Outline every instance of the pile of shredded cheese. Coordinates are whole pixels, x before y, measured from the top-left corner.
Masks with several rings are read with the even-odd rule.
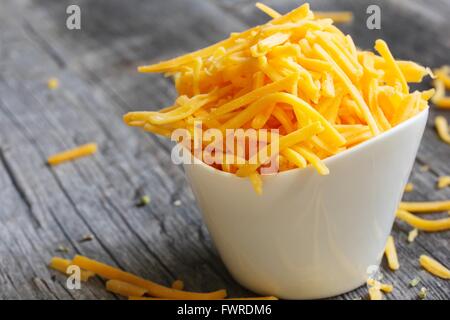
[[[107,280],[106,285],[107,290],[116,294],[126,297],[131,300],[151,300],[155,299],[192,300],[210,300],[225,299],[227,295],[227,291],[223,289],[212,292],[202,293],[185,291],[183,281],[179,280],[174,281],[171,287],[167,287],[145,279],[119,269],[86,257],[77,255],[71,260],[64,259],[59,257],[53,257],[50,262],[49,267],[70,276],[73,272],[68,268],[78,267],[80,271],[80,280],[85,282],[94,276],[99,276]],[[240,298],[238,299],[259,300],[275,300],[278,298],[271,296],[266,297],[260,297]]]
[[[313,13],[307,3],[283,16],[274,10],[259,3],[258,7],[274,18],[267,23],[240,33],[231,34],[229,38],[204,49],[152,65],[139,67],[140,72],[158,72],[173,77],[178,96],[174,104],[157,112],[130,112],[123,117],[128,125],[141,127],[145,130],[169,137],[174,130],[181,128],[194,132],[194,121],[202,121],[203,129],[214,128],[224,132],[228,129],[279,129],[279,154],[270,156],[279,162],[279,172],[312,164],[320,174],[329,174],[322,160],[378,135],[402,122],[428,107],[428,100],[433,96],[434,90],[410,92],[408,82],[420,82],[430,70],[410,61],[398,61],[394,59],[386,43],[382,40],[376,40],[375,49],[380,55],[358,49],[349,35],[345,35],[333,25],[333,20]],[[224,163],[213,163],[215,168],[241,176],[251,177],[256,190],[261,190],[259,175],[263,160],[256,165],[247,162],[254,155],[246,154],[246,164]],[[222,150],[214,150],[225,154],[230,152],[224,145]],[[203,149],[211,141],[203,141]]]

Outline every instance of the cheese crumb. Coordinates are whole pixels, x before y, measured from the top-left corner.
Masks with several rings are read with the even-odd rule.
[[[438,178],[438,183],[437,185],[439,189],[442,189],[447,187],[450,186],[450,176],[442,176]]]
[[[411,183],[407,183],[405,187],[404,192],[412,192],[414,189],[414,185]]]
[[[418,230],[419,229],[415,228],[409,232],[408,237],[408,242],[412,243],[418,235]]]
[[[56,78],[53,77],[48,80],[47,85],[50,90],[54,90],[58,88],[59,86],[59,82],[57,78]]]

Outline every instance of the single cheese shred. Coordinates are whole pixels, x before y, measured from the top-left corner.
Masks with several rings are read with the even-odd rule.
[[[97,145],[94,143],[90,143],[59,153],[49,157],[47,161],[49,165],[53,166],[69,161],[94,154],[97,150]]]
[[[421,266],[430,273],[443,279],[450,279],[450,270],[434,259],[426,255],[421,255],[419,261]]]
[[[398,258],[393,236],[389,236],[387,242],[385,249],[385,254],[387,259],[388,265],[391,270],[397,270],[399,269],[399,265]]]

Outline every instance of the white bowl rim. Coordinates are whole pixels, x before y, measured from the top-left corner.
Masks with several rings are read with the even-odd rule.
[[[323,160],[324,164],[330,164],[340,158],[368,147],[379,140],[394,135],[399,131],[408,126],[416,121],[420,118],[427,115],[429,111],[429,105],[428,107],[415,115],[392,128],[382,133],[375,137],[369,139],[351,148],[331,156]],[[239,177],[232,173],[226,172],[215,168],[194,157],[194,164],[202,166],[204,169],[225,177],[238,179],[241,180],[248,179],[245,177]],[[264,179],[269,177],[280,176],[291,174],[295,174],[293,173],[304,170],[313,169],[311,165],[306,166],[308,167],[302,168],[296,168],[272,174],[262,175],[260,176]]]

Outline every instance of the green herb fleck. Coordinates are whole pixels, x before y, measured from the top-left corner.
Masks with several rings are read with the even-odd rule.
[[[57,252],[68,253],[69,251],[69,249],[65,246],[61,245],[60,244],[56,250]]]
[[[419,298],[423,300],[424,299],[425,299],[427,295],[427,291],[429,291],[424,287],[422,287],[419,292],[418,294]]]
[[[147,195],[143,195],[145,196],[142,196],[137,204],[138,207],[142,207],[147,205],[149,204],[151,200],[149,196]]]
[[[416,277],[417,278],[412,279],[409,283],[411,287],[413,287],[417,286],[420,282],[421,281],[420,279]]]

